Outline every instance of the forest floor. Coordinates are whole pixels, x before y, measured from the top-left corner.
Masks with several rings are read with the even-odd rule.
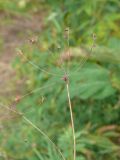
[[[0,20],[1,18],[0,27],[0,51],[1,49],[0,56],[0,100],[2,96],[3,97],[13,97],[19,89],[22,84],[22,82],[20,81],[16,82],[14,77],[15,77],[16,74],[15,71],[11,65],[16,56],[16,48],[20,48],[18,47],[23,44],[29,37],[29,35],[36,33],[41,31],[43,26],[41,25],[43,24],[42,21],[41,14],[38,14],[30,16],[11,15],[7,13],[0,13]],[[12,93],[11,91],[12,89]]]

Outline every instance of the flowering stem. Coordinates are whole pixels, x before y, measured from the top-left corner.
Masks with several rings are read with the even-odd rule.
[[[76,142],[75,135],[74,122],[72,110],[72,107],[70,97],[69,84],[69,82],[66,82],[67,94],[68,98],[68,102],[70,111],[71,121],[72,128],[73,140],[74,145],[73,146],[73,160],[76,160]]]

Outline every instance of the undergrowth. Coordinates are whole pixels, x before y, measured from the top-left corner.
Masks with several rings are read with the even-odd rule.
[[[18,51],[20,55],[16,59],[13,65],[16,68],[17,74],[16,80],[22,79],[24,84],[24,89],[10,101],[9,101],[4,104],[0,103],[0,107],[5,108],[1,114],[0,154],[0,158],[5,159],[26,160],[30,159],[35,160],[51,160],[64,159],[73,160],[73,140],[71,124],[65,84],[69,78],[70,90],[70,97],[73,113],[75,127],[76,149],[77,160],[119,160],[120,156],[119,151],[120,125],[119,120],[120,116],[120,80],[119,73],[120,69],[119,64],[120,60],[119,51],[118,17],[117,13],[119,6],[117,1],[104,1],[104,3],[100,2],[77,1],[74,4],[72,0],[68,1],[64,2],[65,9],[60,2],[50,1],[49,2],[52,7],[52,12],[46,21],[49,29],[45,32],[43,37],[34,37],[29,40],[28,44],[25,43]],[[70,19],[71,32],[70,33],[69,41],[66,40],[66,34],[63,35],[64,22],[68,23],[67,19]],[[94,29],[97,33],[97,37],[90,37]],[[60,149],[60,151],[56,148],[54,144],[50,142],[52,140]],[[98,46],[94,42],[95,38],[97,38]],[[78,47],[78,44],[82,42],[82,46]],[[57,8],[59,2],[61,7]],[[77,24],[81,21],[81,25]],[[114,37],[110,37],[112,33]],[[80,9],[77,7],[80,5]]]

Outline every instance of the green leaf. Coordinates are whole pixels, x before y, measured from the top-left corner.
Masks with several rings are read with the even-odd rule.
[[[113,88],[111,83],[110,80],[109,74],[109,70],[106,69],[98,65],[93,64],[89,64],[85,66],[84,67],[81,71],[80,71],[76,73],[75,74],[73,70],[71,73],[70,80],[70,90],[71,98],[78,97],[82,99],[86,99],[90,98],[95,99],[103,99],[112,95],[115,93],[115,89]],[[61,96],[63,100],[65,96],[66,98],[65,94],[61,95]],[[66,93],[65,91],[64,93]]]

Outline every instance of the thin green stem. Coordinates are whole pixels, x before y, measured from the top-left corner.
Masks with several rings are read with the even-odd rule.
[[[51,142],[58,151],[63,159],[64,160],[65,160],[65,159],[61,151],[60,150],[50,138],[39,128],[27,118],[24,116],[23,115],[23,119],[35,129],[39,132]]]
[[[7,107],[7,106],[0,103],[0,107],[1,106],[9,110],[10,111],[22,116],[23,119],[35,129],[45,137],[52,143],[50,144],[54,144],[53,145],[57,151],[58,151],[61,156],[63,160],[65,160],[65,158],[62,153],[61,151],[51,139],[39,128],[25,116],[24,117],[23,113],[17,111],[11,108]]]
[[[73,144],[74,142],[73,147],[73,160],[76,160],[76,145],[75,132],[74,121],[73,117],[72,108],[70,97],[69,84],[69,82],[66,82],[67,94],[68,98],[68,102],[70,111],[71,121],[72,128],[73,140]]]

